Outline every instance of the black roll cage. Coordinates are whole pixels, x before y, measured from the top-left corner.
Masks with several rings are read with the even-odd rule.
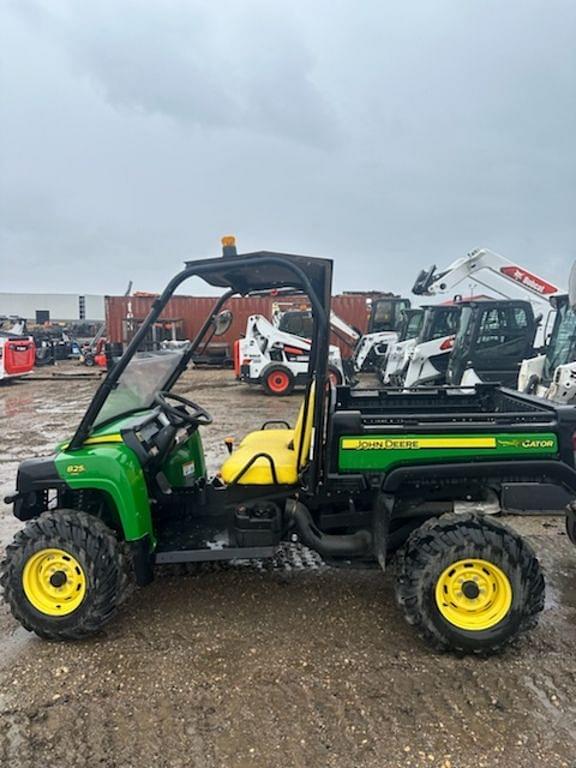
[[[288,288],[305,293],[311,302],[313,318],[313,333],[308,365],[308,381],[305,394],[303,419],[306,424],[310,402],[309,395],[314,381],[313,424],[316,436],[324,435],[324,399],[328,363],[330,296],[330,284],[324,296],[319,296],[308,276],[302,268],[291,261],[289,255],[263,252],[259,255],[238,255],[187,263],[187,267],[172,278],[160,296],[155,299],[149,312],[120,358],[108,373],[98,388],[68,446],[66,451],[80,450],[89,435],[94,422],[108,396],[116,386],[122,374],[139,349],[149,329],[157,320],[177,288],[185,281],[195,276],[205,279],[211,275],[217,278],[228,269],[232,275],[241,270],[248,271],[252,268],[258,271],[263,267],[280,267],[289,271],[295,277],[293,286],[283,283],[280,289]],[[165,386],[165,391],[169,391],[186,368],[225,303],[233,296],[279,289],[272,280],[267,288],[261,284],[253,291],[240,287],[231,287],[218,299]],[[323,463],[323,439],[314,440],[312,461],[308,478],[309,486],[315,489]],[[326,272],[331,282],[331,261],[321,260],[326,262]],[[302,439],[298,448],[297,466],[301,465]]]

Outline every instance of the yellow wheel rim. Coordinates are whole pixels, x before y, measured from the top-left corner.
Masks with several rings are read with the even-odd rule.
[[[84,599],[86,591],[86,579],[83,569],[77,560],[66,551],[54,548],[40,550],[30,557],[24,568],[22,578],[24,593],[35,609],[44,614],[51,616],[63,616],[68,615],[77,609]]]
[[[449,622],[458,628],[470,631],[480,631],[490,629],[503,620],[510,610],[512,603],[512,589],[509,579],[501,569],[489,561],[472,558],[454,562],[442,572],[436,584],[435,593],[436,604],[442,616]]]

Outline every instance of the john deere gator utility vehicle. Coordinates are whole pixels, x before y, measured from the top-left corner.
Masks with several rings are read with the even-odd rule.
[[[332,261],[265,251],[238,255],[232,239],[224,239],[223,257],[189,262],[161,294],[125,352],[100,385],[73,436],[49,457],[25,460],[19,467],[16,492],[10,497],[16,517],[27,523],[8,547],[2,569],[4,596],[17,620],[46,639],[75,639],[96,631],[111,617],[122,600],[127,574],[132,573],[140,586],[149,583],[158,564],[272,557],[284,540],[298,540],[334,564],[379,564],[383,569],[393,551],[399,552],[395,594],[407,619],[435,648],[487,653],[498,649],[535,624],[544,600],[544,579],[532,548],[511,530],[490,518],[450,513],[453,502],[499,492],[505,484],[545,481],[576,489],[573,449],[574,410],[485,384],[466,391],[440,389],[411,392],[349,389],[330,385],[327,374]],[[263,423],[261,429],[244,436],[211,479],[206,473],[201,434],[213,421],[207,410],[173,391],[206,334],[227,324],[221,312],[229,296],[273,290],[306,293],[314,314],[309,380],[296,424]],[[225,291],[195,338],[185,349],[142,354],[138,347],[178,286],[193,276]]]

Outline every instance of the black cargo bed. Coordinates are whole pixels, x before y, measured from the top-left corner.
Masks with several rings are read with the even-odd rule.
[[[335,406],[335,414],[358,413],[363,426],[384,426],[394,428],[447,426],[466,425],[498,426],[539,425],[550,427],[557,423],[559,406],[492,384],[481,384],[474,388],[458,389],[451,387],[420,388],[416,390],[386,389],[351,389],[347,387],[339,387]]]

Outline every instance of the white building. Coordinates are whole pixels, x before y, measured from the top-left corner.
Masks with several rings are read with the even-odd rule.
[[[84,321],[95,322],[103,322],[105,318],[105,303],[104,296],[96,295],[62,294],[0,293],[0,315],[17,315],[32,323]]]

